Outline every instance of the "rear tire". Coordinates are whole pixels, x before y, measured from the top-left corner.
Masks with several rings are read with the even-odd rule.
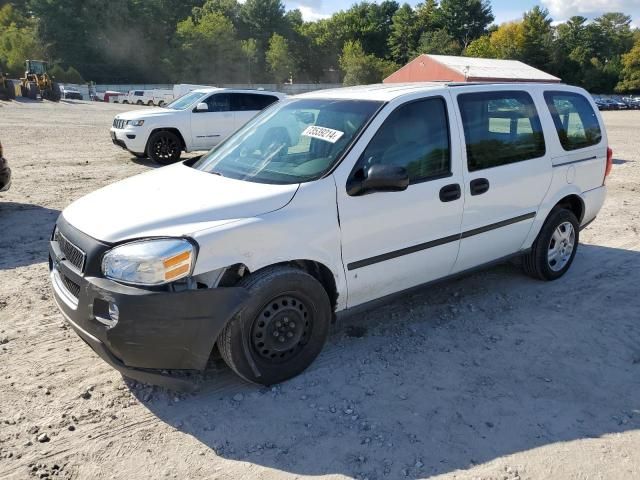
[[[11,81],[10,80],[7,82],[8,88],[7,86],[8,91],[7,95],[9,100],[12,100],[16,98],[16,89],[15,84]]]
[[[148,142],[146,151],[150,158],[157,163],[164,165],[175,163],[180,160],[182,148],[181,140],[175,133],[168,131],[160,131],[152,134]]]
[[[250,292],[249,298],[241,311],[225,327],[217,339],[217,345],[223,359],[234,372],[249,382],[266,385],[276,384],[296,376],[305,370],[315,359],[322,349],[327,338],[332,315],[330,300],[324,288],[314,277],[303,271],[292,267],[269,267],[245,278],[239,283]]]
[[[136,104],[142,106],[140,105],[144,105],[143,104],[142,100],[138,100],[136,103]]]
[[[150,100],[147,102],[147,106],[154,106],[154,104],[152,100]]]
[[[530,252],[523,257],[523,267],[525,272],[534,278],[547,281],[555,280],[563,276],[569,269],[575,257],[579,242],[579,222],[573,212],[566,209],[554,209],[547,218]]]
[[[28,86],[27,87],[27,95],[29,99],[36,100],[37,98],[38,92],[38,88],[36,83],[34,82],[29,82]]]
[[[55,102],[59,102],[60,101],[62,96],[61,93],[60,88],[58,83],[54,82],[52,84],[52,90],[50,96],[50,100],[51,100]]]

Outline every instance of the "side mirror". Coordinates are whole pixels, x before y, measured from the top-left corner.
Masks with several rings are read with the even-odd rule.
[[[375,192],[395,192],[407,190],[410,182],[407,170],[403,167],[388,165],[372,165],[367,171],[361,170],[356,173],[348,183],[347,188],[347,193],[351,196],[357,196]]]
[[[209,111],[209,107],[207,103],[203,102],[197,105],[195,111],[198,112],[205,112]]]

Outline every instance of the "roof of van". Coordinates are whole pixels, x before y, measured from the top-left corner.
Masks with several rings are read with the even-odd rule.
[[[521,88],[524,86],[534,88],[544,85],[557,89],[566,85],[555,83],[535,83],[513,82],[420,82],[418,83],[395,83],[366,85],[314,91],[295,96],[298,98],[327,98],[384,101],[390,101],[401,96],[428,91],[454,87],[459,88],[489,85],[509,86],[513,88]]]
[[[280,92],[270,91],[260,89],[238,88],[209,87],[207,88],[199,88],[191,90],[191,92],[202,93],[212,93],[218,91],[223,91],[242,92],[264,94],[275,95],[283,97],[286,95]]]

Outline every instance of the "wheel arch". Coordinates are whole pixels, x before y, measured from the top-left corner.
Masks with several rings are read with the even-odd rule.
[[[239,282],[244,276],[261,271],[268,268],[283,266],[293,267],[301,270],[314,277],[324,288],[330,300],[332,311],[335,312],[337,307],[339,292],[335,276],[330,268],[319,261],[306,259],[297,259],[261,266],[253,270],[246,265],[242,263],[235,264],[227,267],[224,273],[220,279],[219,287],[228,287],[233,286]]]
[[[183,150],[186,150],[186,144],[185,139],[181,132],[178,128],[172,127],[158,127],[150,131],[146,142],[145,151],[149,148],[149,142],[152,136],[153,135],[158,132],[165,131],[173,133],[177,135],[180,140],[181,144]]]
[[[574,213],[580,224],[581,224],[584,217],[585,209],[585,204],[583,199],[579,195],[575,194],[569,194],[558,201],[551,210],[551,211],[555,210],[559,208],[564,208]]]

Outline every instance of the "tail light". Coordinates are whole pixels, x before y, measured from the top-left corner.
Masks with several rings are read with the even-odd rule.
[[[613,150],[609,147],[607,147],[607,158],[605,172],[603,182],[603,185],[606,179],[606,178],[611,172],[613,164]]]

